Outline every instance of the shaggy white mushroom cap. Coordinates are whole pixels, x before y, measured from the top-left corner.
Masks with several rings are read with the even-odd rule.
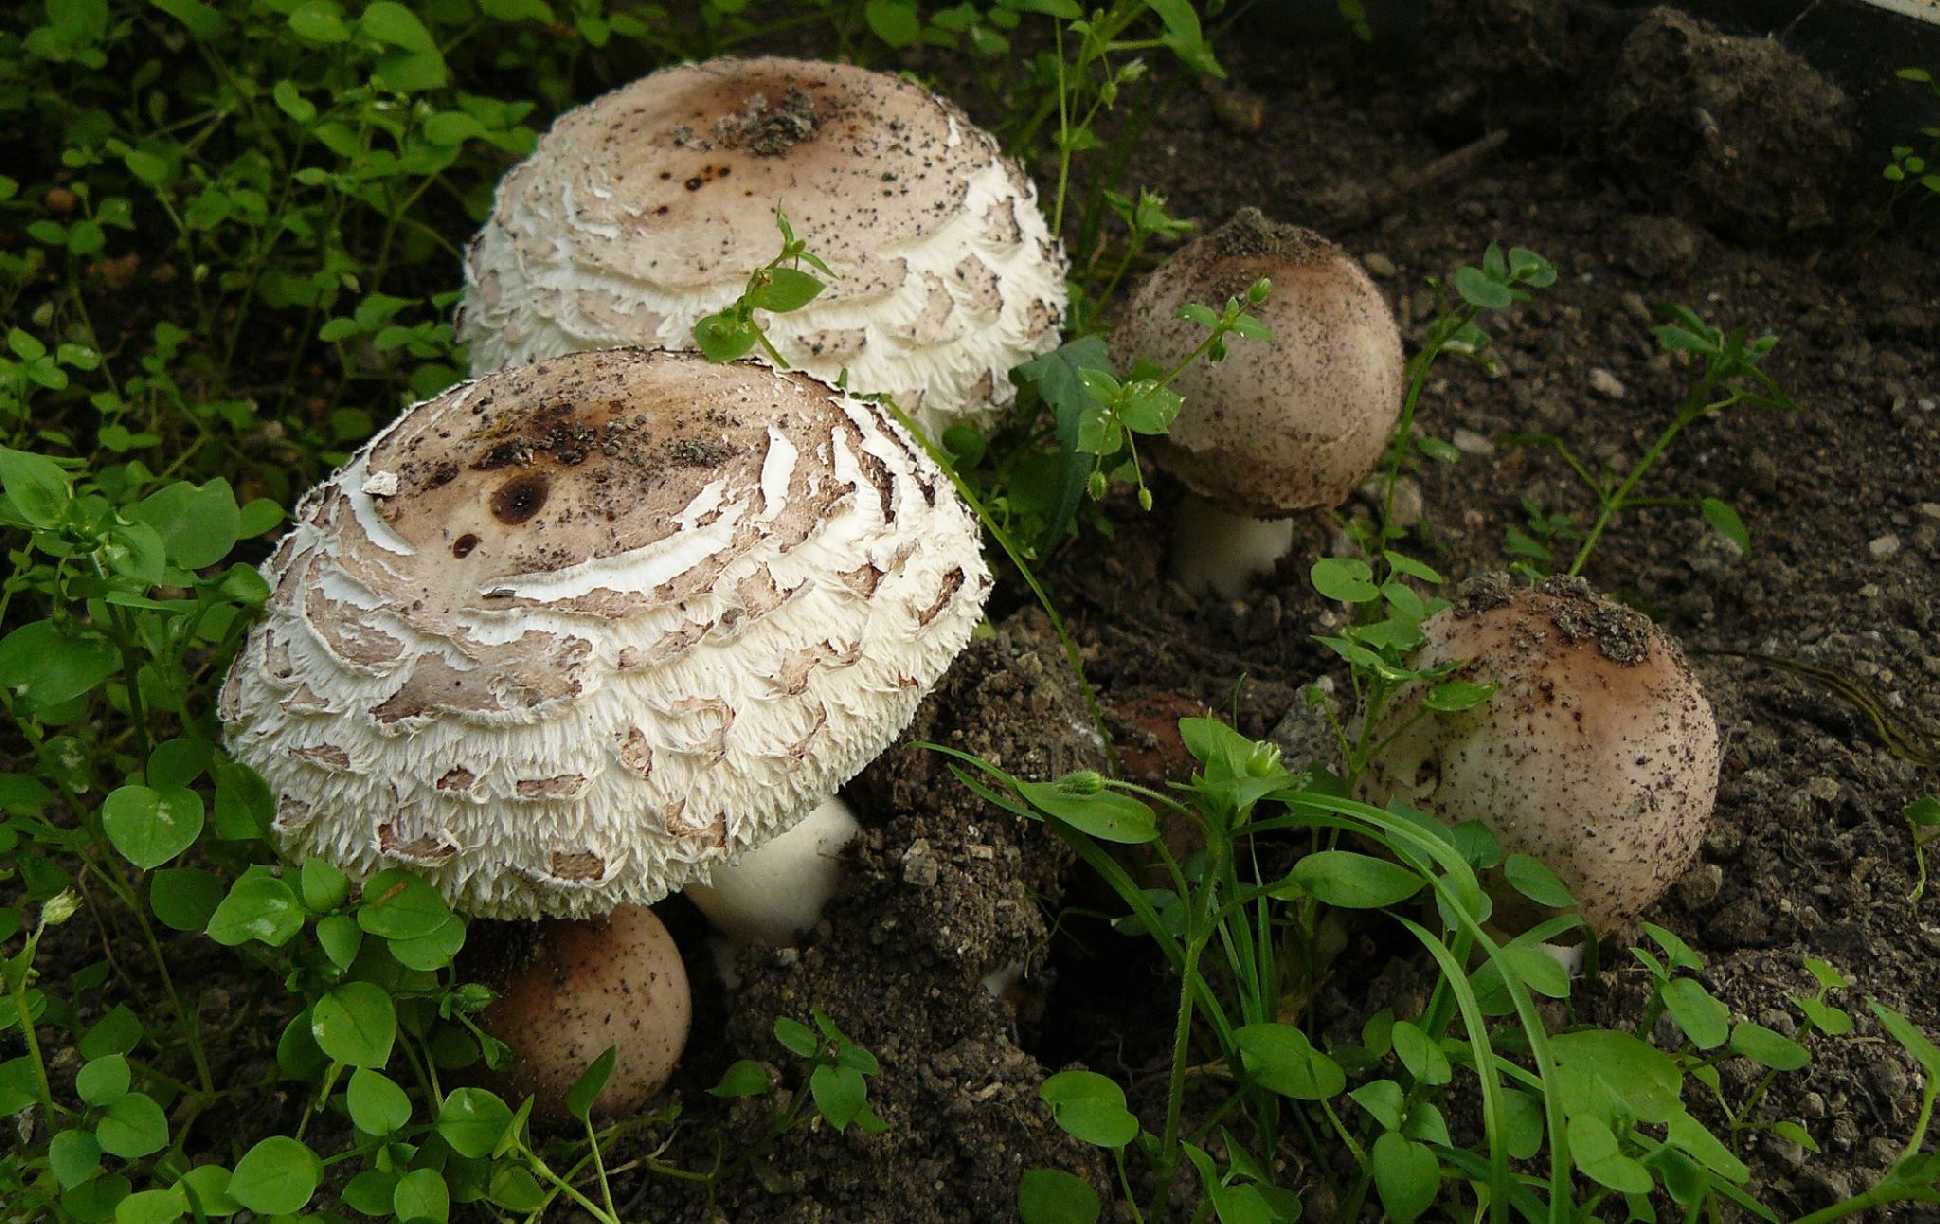
[[[1170,366],[1204,341],[1206,328],[1176,317],[1181,305],[1197,302],[1218,310],[1229,297],[1241,297],[1261,277],[1271,278],[1272,293],[1254,312],[1274,333],[1270,341],[1229,340],[1225,361],[1191,365],[1172,385],[1185,401],[1157,454],[1158,461],[1196,493],[1233,514],[1273,520],[1310,507],[1339,505],[1379,463],[1402,408],[1405,368],[1399,331],[1384,298],[1357,262],[1339,246],[1312,231],[1271,221],[1248,207],[1222,227],[1187,244],[1141,284],[1116,330],[1112,345],[1121,364],[1142,357]]]
[[[653,901],[784,830],[889,745],[971,634],[990,583],[975,523],[942,475],[880,407],[844,396],[807,376],[744,363],[717,367],[695,355],[628,349],[584,353],[486,376],[411,409],[310,497],[264,570],[274,593],[226,682],[221,705],[232,753],[261,772],[279,798],[274,828],[288,854],[323,856],[360,876],[397,863],[421,870],[464,912],[491,917],[580,916]]]
[[[470,345],[473,372],[613,343],[691,348],[694,323],[739,298],[750,274],[780,249],[773,211],[780,206],[799,237],[839,275],[804,309],[763,317],[769,339],[790,364],[862,392],[889,393],[933,434],[958,421],[977,423],[1012,401],[1011,367],[1056,346],[1065,303],[1064,256],[1037,209],[1035,184],[952,104],[898,77],[840,64],[779,58],[720,59],[661,70],[560,117],[529,158],[500,183],[492,216],[470,248],[457,334]]]
[[[1527,853],[1548,863],[1574,891],[1584,921],[1598,933],[1625,927],[1657,900],[1694,861],[1713,809],[1720,761],[1719,737],[1711,708],[1677,644],[1641,614],[1594,595],[1581,579],[1551,578],[1531,589],[1496,574],[1467,584],[1456,604],[1422,623],[1427,642],[1414,661],[1421,667],[1464,661],[1456,677],[1498,686],[1492,701],[1461,714],[1427,714],[1400,731],[1370,767],[1365,788],[1376,803],[1398,798],[1451,824],[1476,819],[1493,830],[1507,853]],[[1397,696],[1376,739],[1420,713],[1421,687]]]

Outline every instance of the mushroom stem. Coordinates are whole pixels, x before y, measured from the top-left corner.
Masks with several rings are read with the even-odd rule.
[[[841,878],[840,851],[860,832],[858,823],[840,796],[831,796],[785,833],[713,869],[708,884],[690,884],[684,891],[717,929],[740,945],[791,946],[801,931],[814,925]]]
[[[1209,589],[1228,599],[1241,595],[1254,575],[1271,571],[1280,559],[1292,550],[1295,529],[1290,519],[1265,520],[1231,513],[1197,494],[1188,494],[1179,511],[1175,527],[1170,575],[1190,591],[1201,592]]]

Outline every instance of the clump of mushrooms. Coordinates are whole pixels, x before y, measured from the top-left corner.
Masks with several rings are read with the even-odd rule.
[[[1400,335],[1384,298],[1357,262],[1337,245],[1309,230],[1272,221],[1248,207],[1220,228],[1186,245],[1140,285],[1112,339],[1121,365],[1141,357],[1166,364],[1184,358],[1204,339],[1203,327],[1178,317],[1179,307],[1196,302],[1217,307],[1263,277],[1271,280],[1272,294],[1255,312],[1272,332],[1272,341],[1236,344],[1222,362],[1189,366],[1172,385],[1185,399],[1156,459],[1192,492],[1180,512],[1172,552],[1172,576],[1188,587],[1237,596],[1255,573],[1268,570],[1292,548],[1291,515],[1304,508],[1338,506],[1380,462],[1402,406],[1404,369]]]
[[[273,831],[291,857],[322,856],[359,878],[396,864],[416,869],[464,913],[491,918],[594,917],[733,872],[722,865],[780,837],[782,862],[757,863],[763,889],[721,887],[697,899],[722,927],[782,941],[814,919],[834,880],[827,863],[784,836],[891,743],[971,634],[990,583],[975,522],[941,473],[879,406],[853,399],[807,376],[745,363],[717,366],[693,354],[615,348],[509,369],[454,388],[406,413],[307,499],[264,570],[273,592],[222,690],[229,750],[264,776],[278,798]]]
[[[732,303],[779,246],[774,210],[783,209],[797,234],[839,277],[806,308],[763,318],[768,339],[789,364],[866,393],[889,393],[933,434],[956,422],[978,423],[1012,401],[1011,367],[1056,345],[1065,299],[1063,254],[1037,208],[1035,186],[957,107],[902,78],[841,64],[768,57],[717,59],[659,71],[561,116],[530,158],[501,181],[492,215],[471,246],[457,334],[470,345],[473,372],[613,343],[689,348],[694,323]]]
[[[1460,662],[1457,678],[1496,686],[1491,701],[1459,714],[1432,714],[1424,710],[1425,685],[1397,696],[1375,737],[1394,736],[1365,776],[1366,795],[1378,803],[1398,799],[1452,824],[1475,819],[1493,830],[1506,853],[1525,853],[1546,862],[1575,893],[1583,922],[1597,934],[1624,929],[1661,896],[1694,860],[1713,807],[1719,767],[1719,737],[1711,708],[1677,643],[1641,614],[1594,594],[1581,579],[1556,577],[1525,588],[1503,574],[1466,583],[1453,605],[1422,623],[1426,643],[1414,661],[1420,668]]]

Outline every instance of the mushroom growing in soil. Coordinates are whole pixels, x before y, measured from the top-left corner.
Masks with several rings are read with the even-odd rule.
[[[1271,341],[1235,343],[1221,363],[1194,363],[1172,385],[1185,399],[1156,459],[1192,492],[1180,512],[1172,550],[1172,576],[1188,587],[1236,597],[1254,573],[1270,570],[1293,544],[1292,514],[1304,508],[1338,506],[1379,463],[1399,416],[1405,387],[1400,334],[1384,298],[1357,262],[1337,245],[1309,230],[1272,221],[1248,207],[1222,227],[1184,246],[1141,284],[1114,333],[1113,348],[1121,366],[1140,357],[1169,365],[1191,353],[1205,337],[1204,327],[1177,317],[1180,306],[1196,303],[1218,306],[1264,277],[1271,281],[1271,295],[1255,312],[1273,333]]]
[[[502,180],[491,217],[470,248],[458,328],[476,373],[589,347],[626,343],[691,348],[694,323],[733,302],[780,247],[774,212],[781,207],[797,235],[839,275],[802,309],[763,317],[769,340],[789,364],[866,393],[889,393],[930,432],[987,418],[1012,400],[1011,367],[1055,346],[1065,301],[1063,252],[1037,209],[1035,184],[952,104],[899,77],[842,64],[768,57],[724,58],[664,69],[561,116],[528,159]]]
[[[1556,577],[1527,589],[1501,574],[1466,583],[1454,605],[1422,623],[1426,644],[1414,660],[1420,668],[1462,661],[1454,678],[1496,685],[1492,700],[1466,712],[1443,715],[1422,710],[1423,688],[1397,695],[1374,738],[1394,735],[1365,776],[1366,793],[1375,803],[1397,798],[1450,824],[1476,819],[1493,830],[1506,853],[1525,853],[1546,862],[1575,893],[1584,922],[1598,934],[1625,928],[1661,896],[1693,862],[1713,809],[1719,767],[1719,737],[1711,708],[1678,645],[1642,615],[1594,594],[1581,579]]]
[[[310,496],[265,569],[273,593],[227,681],[221,702],[232,753],[264,775],[278,798],[274,830],[288,854],[326,857],[358,878],[393,864],[416,868],[462,912],[485,917],[589,916],[655,901],[791,829],[890,744],[972,633],[989,585],[976,525],[943,475],[879,406],[849,398],[808,376],[746,363],[716,366],[693,354],[615,348],[513,368],[456,387],[409,411]],[[756,927],[800,921],[804,892],[829,886],[821,863],[796,878],[778,874],[771,894],[735,898],[764,908],[716,919]]]
[[[534,1096],[537,1115],[558,1120],[567,1118],[566,1097],[581,1073],[610,1046],[615,1049],[614,1071],[593,1106],[600,1116],[624,1116],[637,1112],[664,1087],[678,1064],[690,1029],[691,999],[686,973],[675,943],[650,908],[623,905],[604,918],[556,920],[540,923],[531,942],[522,943],[498,984],[498,996],[483,1015],[486,1027],[510,1046],[515,1056],[506,1078],[515,1097]]]

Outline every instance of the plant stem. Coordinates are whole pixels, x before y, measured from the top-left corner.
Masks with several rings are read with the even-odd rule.
[[[32,1016],[27,991],[27,983],[38,944],[40,931],[36,930],[32,938],[27,941],[19,958],[20,971],[10,984],[10,992],[18,1023],[34,1073],[39,1102],[50,1121],[57,1111],[37,1036],[37,1026]]]
[[[1707,374],[1692,391],[1674,419],[1614,492],[1603,498],[1598,518],[1587,535],[1567,573],[1571,577],[1579,576],[1587,561],[1611,521],[1627,504],[1628,495],[1662,456],[1681,431],[1707,411],[1709,394],[1714,384],[1714,375]]]

